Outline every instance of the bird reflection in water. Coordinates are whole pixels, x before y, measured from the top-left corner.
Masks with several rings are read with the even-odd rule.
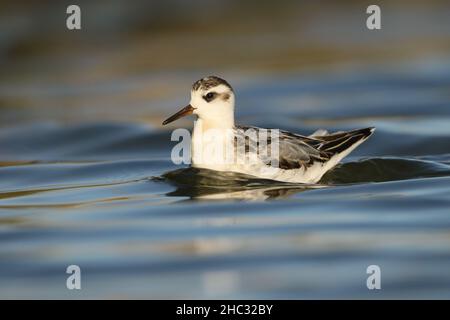
[[[163,175],[162,179],[176,186],[177,189],[167,194],[168,196],[181,197],[188,197],[193,200],[228,200],[232,199],[239,200],[262,201],[272,199],[278,199],[287,198],[292,195],[311,189],[324,186],[312,185],[303,185],[260,179],[245,175],[231,172],[221,172],[204,169],[194,168],[184,168],[168,172]]]

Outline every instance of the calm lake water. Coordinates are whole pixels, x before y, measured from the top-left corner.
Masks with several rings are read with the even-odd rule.
[[[442,59],[411,64],[309,74],[305,72],[281,75],[269,79],[255,76],[238,88],[238,122],[308,133],[320,127],[336,130],[376,125],[376,133],[337,168],[325,176],[319,187],[310,188],[174,166],[170,159],[170,130],[155,124],[177,109],[175,105],[161,110],[154,124],[89,121],[79,125],[64,125],[59,122],[4,126],[0,131],[0,298],[49,298],[450,298],[450,60]],[[65,268],[73,263],[82,268],[82,291],[67,291]],[[373,264],[381,266],[382,290],[376,292],[366,289],[366,267]]]
[[[247,298],[364,298],[450,298],[450,4],[445,1],[393,0],[382,4],[382,30],[370,31],[366,28],[366,5],[359,1],[252,1],[138,1],[112,0],[108,1],[78,0],[82,10],[82,31],[68,31],[65,26],[66,3],[52,1],[0,3],[0,298]],[[209,73],[224,77],[234,86],[237,96],[237,123],[284,129],[308,135],[317,129],[344,130],[375,126],[377,132],[316,186],[285,184],[229,174],[195,170],[173,164],[170,159],[172,129],[179,127],[191,128],[193,119],[183,119],[166,128],[161,126],[162,120],[187,104],[191,83]],[[81,291],[66,289],[66,267],[77,264],[82,271]],[[381,290],[367,290],[367,266],[378,265],[381,269]]]

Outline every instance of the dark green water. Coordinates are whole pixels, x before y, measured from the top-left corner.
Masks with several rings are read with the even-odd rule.
[[[450,63],[444,59],[422,64],[368,68],[355,72],[343,71],[318,74],[294,73],[268,79],[255,76],[238,88],[238,122],[285,129],[306,134],[320,127],[332,130],[349,129],[374,125],[377,132],[341,165],[325,176],[318,187],[276,183],[230,174],[221,174],[175,166],[170,160],[170,131],[157,126],[132,122],[92,121],[77,125],[41,121],[34,124],[7,124],[0,129],[0,297],[55,298],[397,298],[450,298]],[[67,291],[65,268],[73,263],[82,268],[82,291]],[[373,264],[380,265],[382,273],[382,290],[376,292],[366,289],[366,267]],[[169,115],[177,108],[174,106],[158,113]]]

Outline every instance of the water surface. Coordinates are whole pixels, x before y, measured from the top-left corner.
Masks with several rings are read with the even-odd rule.
[[[447,59],[427,63],[375,66],[354,71],[305,72],[282,74],[272,78],[249,77],[238,90],[238,122],[290,130],[308,134],[320,127],[332,130],[344,130],[372,125],[378,127],[376,133],[317,185],[305,186],[262,180],[251,177],[176,166],[170,161],[170,129],[160,127],[158,123],[178,107],[150,105],[154,120],[149,122],[85,121],[79,124],[65,124],[59,121],[41,121],[30,124],[4,124],[0,131],[0,298],[379,298],[450,298],[450,65]],[[73,263],[82,268],[82,291],[67,291],[65,268]],[[373,264],[380,265],[382,272],[382,291],[373,292],[366,288],[366,267]],[[172,127],[190,125],[188,120]]]

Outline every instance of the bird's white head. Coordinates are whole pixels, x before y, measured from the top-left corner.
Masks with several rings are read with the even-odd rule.
[[[181,117],[191,114],[196,114],[209,128],[232,128],[234,125],[234,113],[235,97],[234,92],[230,84],[225,80],[215,76],[210,76],[201,79],[195,82],[192,87],[190,104],[164,121],[164,125],[176,120]]]

